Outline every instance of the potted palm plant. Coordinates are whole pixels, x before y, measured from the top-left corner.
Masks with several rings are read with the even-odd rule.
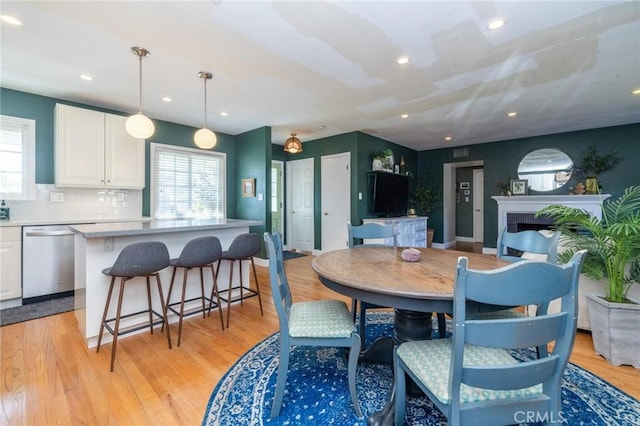
[[[584,210],[560,205],[552,205],[537,212],[538,216],[544,215],[553,219],[557,230],[561,232],[561,243],[568,249],[558,255],[559,261],[567,261],[575,251],[586,248],[588,252],[583,263],[582,272],[586,275],[600,281],[604,284],[605,295],[587,295],[588,310],[595,350],[606,358],[612,365],[629,364],[640,368],[640,302],[627,296],[631,287],[640,283],[640,186],[633,186],[626,189],[622,195],[614,201],[603,202],[602,219],[595,218]]]

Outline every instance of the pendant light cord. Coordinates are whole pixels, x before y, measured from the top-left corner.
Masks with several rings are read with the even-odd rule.
[[[204,78],[203,81],[204,79],[204,127],[207,128],[208,128],[207,123],[207,82],[208,78]]]
[[[142,114],[142,58],[143,56],[139,54],[139,113]]]

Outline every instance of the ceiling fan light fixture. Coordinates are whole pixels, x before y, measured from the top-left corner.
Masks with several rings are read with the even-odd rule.
[[[204,124],[203,128],[199,129],[194,135],[194,142],[199,148],[204,149],[212,149],[216,145],[217,141],[217,137],[214,132],[207,128],[207,97],[206,86],[207,80],[212,79],[212,74],[206,71],[202,71],[198,73],[199,77],[203,79],[204,83]]]
[[[138,47],[132,47],[131,49],[132,53],[138,56],[139,60],[139,112],[129,117],[126,121],[125,126],[126,130],[133,138],[146,139],[152,136],[155,131],[155,127],[152,121],[142,113],[142,58],[148,55],[149,51],[144,48]]]
[[[302,142],[296,137],[297,133],[291,133],[291,137],[286,140],[284,146],[284,151],[291,154],[295,154],[299,153],[303,151]]]

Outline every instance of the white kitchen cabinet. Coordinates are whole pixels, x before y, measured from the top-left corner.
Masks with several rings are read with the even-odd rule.
[[[126,117],[59,104],[55,108],[55,182],[57,186],[64,187],[116,188],[123,189],[127,188],[140,189],[145,187],[145,141],[130,136],[125,129]]]
[[[0,301],[11,299],[22,298],[21,270],[21,227],[0,227]]]
[[[387,218],[363,219],[363,223],[370,223],[368,222],[384,224],[395,222],[396,224],[397,236],[397,245],[400,247],[427,247],[427,223],[428,217],[398,217],[396,218]],[[392,245],[393,243],[392,238],[387,238],[383,243],[387,245]],[[374,241],[367,240],[368,244]]]

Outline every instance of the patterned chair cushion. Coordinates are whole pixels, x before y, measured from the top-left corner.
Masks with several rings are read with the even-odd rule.
[[[450,397],[448,387],[452,339],[437,339],[433,340],[405,342],[397,350],[398,355],[408,367],[443,404],[450,404]],[[477,388],[462,384],[460,399],[461,403],[513,398],[538,394],[542,393],[542,384],[519,390],[496,390]],[[506,350],[500,349],[483,347],[466,344],[464,352],[464,365],[494,365],[515,364],[519,363]]]
[[[329,337],[348,337],[355,331],[355,326],[351,315],[346,305],[343,301],[335,300],[319,300],[317,301],[309,301],[294,303],[291,307],[289,321],[289,334],[293,337],[316,337],[320,338]]]

